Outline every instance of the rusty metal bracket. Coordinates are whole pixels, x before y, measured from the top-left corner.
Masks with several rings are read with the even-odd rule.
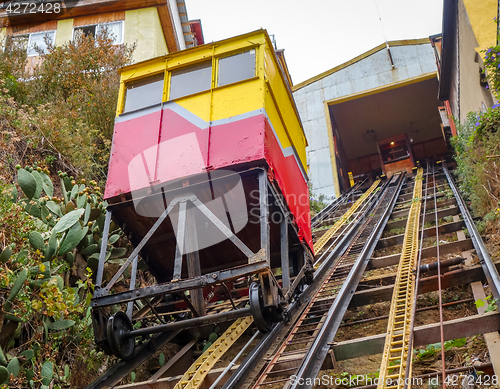
[[[167,283],[154,285],[130,291],[126,291],[110,295],[103,293],[102,289],[96,291],[92,303],[92,307],[96,307],[122,303],[126,303],[139,299],[156,297],[158,296],[202,288],[211,284],[218,284],[222,282],[227,282],[241,277],[266,271],[270,271],[269,266],[266,261],[261,261],[250,264],[225,270],[215,272],[193,278],[181,280],[174,283]]]

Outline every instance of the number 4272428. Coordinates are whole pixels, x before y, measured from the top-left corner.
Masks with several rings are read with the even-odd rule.
[[[48,13],[46,14],[55,13],[60,13],[62,9],[61,7],[61,3],[53,2],[46,2],[42,3],[34,2],[11,2],[5,7],[7,14],[27,14]]]

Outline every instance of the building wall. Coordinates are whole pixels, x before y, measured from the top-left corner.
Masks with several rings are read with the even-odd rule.
[[[153,7],[140,9],[118,12],[60,20],[56,22],[49,22],[55,24],[50,29],[56,29],[55,42],[56,45],[62,45],[69,42],[73,39],[73,28],[77,26],[82,26],[113,21],[124,20],[124,43],[131,45],[136,44],[133,56],[133,61],[137,62],[168,54],[168,49],[160,21],[157,9]],[[0,29],[0,41],[5,41],[3,37],[7,34],[15,34],[39,32],[47,30],[47,23],[33,26],[24,26],[16,27],[13,31],[9,28],[4,28]]]
[[[65,20],[61,20],[57,22],[56,38],[55,41],[56,46],[59,46],[67,43],[72,40],[73,34],[73,19],[67,19]]]
[[[459,65],[459,94],[458,98],[459,104],[459,112],[453,112],[455,116],[459,117],[462,122],[466,119],[467,114],[472,111],[479,111],[494,104],[492,96],[490,91],[480,85],[480,70],[483,66],[482,61],[482,55],[479,51],[496,44],[495,39],[492,40],[490,35],[495,35],[496,28],[496,24],[493,19],[496,15],[496,1],[487,0],[479,2],[473,2],[465,0],[460,0],[458,4],[458,43],[459,51],[458,55]],[[493,16],[490,15],[494,11]]]
[[[131,45],[136,43],[136,47],[133,54],[133,60],[136,62],[156,57],[162,55],[167,54],[168,50],[156,8],[147,8],[143,9],[126,11],[125,15],[124,36],[124,43]]]
[[[468,19],[470,25],[473,29],[475,37],[478,43],[478,52],[487,48],[487,47],[496,45],[497,32],[496,31],[497,26],[495,18],[497,17],[498,0],[483,0],[479,1],[475,0],[460,0],[458,5],[467,9]]]
[[[333,138],[326,102],[331,100],[351,97],[355,98],[357,94],[365,94],[371,91],[375,93],[378,88],[407,82],[414,78],[437,71],[433,49],[428,39],[419,41],[391,42],[391,53],[395,66],[393,70],[384,44],[368,53],[352,60],[345,66],[339,66],[338,70],[319,78],[297,85],[293,93],[309,144],[307,148],[307,159],[308,169],[313,191],[316,195],[323,194],[333,198],[338,195],[338,186],[333,147]]]

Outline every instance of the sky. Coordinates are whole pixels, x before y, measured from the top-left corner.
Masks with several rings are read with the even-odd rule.
[[[189,19],[201,19],[205,42],[217,41],[263,28],[276,38],[277,49],[285,49],[285,56],[293,83],[297,84],[347,61],[385,42],[384,33],[387,40],[395,40],[424,38],[441,32],[442,20],[442,0],[205,0],[185,0]],[[378,14],[382,21],[381,25]]]

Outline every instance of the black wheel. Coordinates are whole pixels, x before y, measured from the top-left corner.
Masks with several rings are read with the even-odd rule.
[[[271,329],[272,325],[271,319],[263,309],[263,304],[261,287],[258,283],[254,282],[250,285],[249,292],[249,299],[251,312],[257,327],[260,332],[265,333]]]
[[[133,357],[135,349],[135,338],[126,336],[133,328],[130,320],[124,312],[119,311],[108,319],[107,328],[107,341],[113,354],[118,357],[124,360],[128,360]]]
[[[305,288],[305,284],[303,278],[298,284],[296,287],[294,291],[294,296],[297,298],[302,294]]]
[[[310,285],[314,283],[314,275],[313,271],[306,271],[304,274],[304,280],[305,284]]]

